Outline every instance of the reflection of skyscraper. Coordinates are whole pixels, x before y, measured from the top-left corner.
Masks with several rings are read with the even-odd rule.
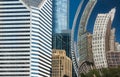
[[[111,68],[116,68],[120,66],[120,50],[119,52],[117,51],[110,51],[106,53],[108,54],[107,55],[108,67]]]
[[[118,49],[120,44],[117,42],[115,42],[115,29],[114,27],[111,31],[110,35],[109,46],[110,46],[109,49],[111,49],[107,52],[106,56],[107,56],[108,67],[111,68],[115,68],[116,66],[116,68],[120,66],[120,50]]]
[[[52,0],[1,0],[0,3],[0,77],[50,77],[51,60],[51,56],[52,46],[51,47],[52,41]]]
[[[67,30],[69,27],[69,0],[53,0],[53,32],[56,33],[61,33],[63,29],[64,30]]]
[[[109,66],[107,64],[106,53],[109,49],[109,39],[111,27],[112,22],[114,18],[115,12],[115,8],[113,9],[108,13],[104,14],[98,14],[97,18],[96,19],[94,27],[93,36],[92,47],[94,48],[92,48],[94,60],[94,63],[96,67],[96,68],[100,69],[98,68],[105,68]]]
[[[80,56],[79,55],[80,59],[79,57],[79,63],[81,63],[85,61],[93,62],[92,51],[92,34],[88,33],[90,32],[86,32],[83,34],[79,36],[82,38],[79,38],[78,47],[79,45],[79,51],[78,49],[79,53],[78,53]]]
[[[77,9],[73,24],[71,34],[71,52],[73,63],[74,68],[76,72],[76,73],[78,77],[81,72],[80,70],[84,70],[84,68],[81,68],[81,64],[84,64],[86,61],[87,49],[84,49],[87,44],[87,38],[86,40],[87,36],[86,27],[90,16],[93,9],[97,1],[98,0],[81,0],[81,3],[79,5],[78,9]],[[77,50],[74,46],[75,43],[78,43],[76,44],[77,46]],[[84,48],[81,47],[83,46]],[[78,55],[79,53],[79,57]],[[86,51],[83,51],[84,50]],[[81,57],[82,56],[84,57]]]
[[[110,51],[115,51],[115,28],[113,28],[110,33],[109,40],[109,47]]]
[[[94,69],[92,68],[93,64],[93,60],[92,47],[92,34],[88,33],[89,32],[85,32],[78,37],[80,37],[79,40],[78,45],[79,51],[78,49],[79,53],[80,57],[79,55],[79,61],[78,61],[80,65],[79,66],[79,74],[84,73],[90,72],[88,71]]]
[[[80,37],[79,40],[78,45],[79,59],[79,64],[81,64],[85,61],[86,61],[88,57],[87,56],[87,51],[88,53],[87,47],[88,49],[87,44],[88,46],[87,41],[87,32],[84,33],[78,36]]]
[[[93,62],[93,58],[92,47],[92,35],[93,34],[89,33],[87,35],[87,45],[88,49],[87,47],[88,54],[87,52],[88,58],[87,60],[90,62]]]

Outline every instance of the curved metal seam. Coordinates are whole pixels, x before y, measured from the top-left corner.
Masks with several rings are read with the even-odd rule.
[[[73,47],[74,44],[73,43],[74,39],[73,41],[74,35],[74,30],[76,26],[76,22],[81,9],[82,3],[83,5],[84,0],[82,0],[82,1],[79,5],[79,6],[75,15],[75,17],[72,28],[71,35],[71,52],[73,64],[74,68],[76,73],[79,71],[76,69],[75,68],[78,68],[74,65],[76,64],[78,63],[76,63],[74,64],[73,56],[75,58],[75,56],[73,49],[74,45]],[[77,75],[78,75],[78,74],[77,73]],[[73,54],[74,54],[74,55],[73,55]]]
[[[72,31],[71,31],[71,55],[72,55],[73,64],[75,71],[77,74],[78,75],[78,68],[77,67],[78,65],[77,62],[74,62],[76,60],[76,57],[75,57],[76,55],[75,55],[75,51],[74,51],[74,31],[75,31],[76,23],[77,23],[78,15],[79,15],[81,9],[81,7],[84,1],[84,0],[81,1],[81,3],[79,4],[79,6],[75,15],[75,18],[74,18],[73,26],[72,26]],[[89,18],[91,14],[93,9],[97,1],[97,0],[93,0],[95,3],[92,5],[92,7],[90,8],[90,11],[88,11],[88,14],[86,14],[87,19],[86,20],[84,25],[84,27],[83,27],[84,31],[86,31],[86,26],[87,26]],[[84,12],[83,12],[81,19],[80,19],[80,24],[79,24],[79,27],[80,27],[83,18],[83,16],[89,6],[89,4],[91,1],[90,1],[87,3],[87,6],[85,8]],[[75,69],[76,67],[77,69]],[[85,16],[84,16],[85,17]],[[79,29],[80,29],[80,28]],[[79,31],[79,30],[78,30]],[[79,33],[78,33],[79,34]],[[76,65],[77,65],[77,66]]]

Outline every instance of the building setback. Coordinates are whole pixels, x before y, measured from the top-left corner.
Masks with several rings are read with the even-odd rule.
[[[51,58],[52,52],[51,54],[52,48],[52,0],[1,0],[0,3],[0,77],[50,77],[51,62]]]
[[[52,77],[64,77],[65,75],[69,77],[72,77],[72,62],[70,58],[66,56],[66,54],[65,50],[59,50],[53,49],[52,54]]]
[[[107,50],[108,52],[110,48],[109,47],[109,40],[111,29],[111,25],[113,21],[115,13],[115,8],[113,9],[108,13],[102,14],[98,14],[98,15],[95,22],[94,27],[93,35],[92,46],[93,57],[94,59],[94,63],[97,69],[103,68],[107,68],[108,66],[106,56]],[[112,40],[112,38],[110,39]],[[110,42],[112,43],[112,41]]]

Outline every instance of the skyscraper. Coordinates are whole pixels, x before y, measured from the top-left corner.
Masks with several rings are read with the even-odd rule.
[[[115,28],[113,28],[110,32],[109,41],[109,45],[110,51],[115,51]]]
[[[51,60],[52,42],[52,0],[1,0],[0,3],[0,77],[50,77]]]
[[[110,38],[109,41],[109,47],[110,45],[109,49],[110,49],[106,54],[108,65],[109,68],[116,68],[120,66],[120,50],[118,49],[119,43],[117,42],[115,42],[115,29],[114,27],[111,31],[109,38]]]
[[[70,40],[71,35],[71,31],[69,30],[63,30],[62,33],[58,33],[54,34],[53,39],[53,45],[52,43],[53,47],[52,45],[53,49],[64,49],[66,51],[66,55],[69,57],[71,57],[70,46],[71,45],[70,42],[71,38]]]
[[[73,64],[75,71],[77,75],[78,76],[79,76],[81,72],[79,71],[83,69],[82,67],[81,69],[81,65],[86,62],[86,60],[87,54],[88,54],[86,49],[85,48],[88,48],[83,45],[87,45],[87,41],[89,40],[86,39],[87,37],[86,27],[92,11],[94,7],[97,2],[97,0],[80,0],[81,2],[79,5],[78,9],[77,9],[73,24],[71,34],[71,52]],[[76,45],[77,47],[77,48],[75,47]],[[85,47],[83,48],[81,47]],[[82,56],[84,57],[81,57]]]
[[[69,27],[69,0],[53,0],[53,32],[56,33],[61,33],[63,29],[64,30],[67,30]]]
[[[66,57],[67,55],[70,59],[71,57],[71,52],[70,48],[71,44],[71,30],[62,30],[62,32],[60,33],[53,33],[53,37],[52,41],[53,39],[52,44],[52,49],[61,49],[66,51]],[[72,71],[73,75],[72,73],[73,76],[71,77],[76,77],[76,75],[74,69]]]
[[[118,68],[120,65],[120,52],[116,51],[110,51],[108,52],[107,53],[107,57],[108,67],[111,68]]]
[[[87,35],[87,42],[88,46],[87,44],[88,49],[87,47],[88,55],[87,53],[88,56],[88,60],[87,58],[88,61],[93,63],[93,59],[92,46],[92,35],[93,34],[89,33]]]
[[[84,33],[80,35],[80,36],[78,44],[79,48],[79,52],[78,52],[80,56],[79,55],[79,60],[78,61],[80,65],[79,66],[79,75],[82,73],[87,73],[91,70],[93,69],[93,60],[92,47],[92,34],[88,32],[84,32]]]
[[[67,56],[70,57],[71,57],[70,44],[71,46],[70,41],[71,37],[71,33],[69,29],[69,1],[71,0],[54,0],[53,3],[53,37],[52,42],[53,40],[52,45],[53,43],[52,48],[55,49],[65,49],[66,53]],[[74,72],[73,75],[75,74]],[[75,77],[74,75],[73,77]]]
[[[111,30],[111,25],[113,21],[115,13],[115,8],[113,9],[108,13],[102,14],[98,14],[98,15],[95,22],[93,34],[92,47],[94,62],[94,63],[97,69],[103,68],[107,68],[108,66],[106,57],[106,53],[109,49],[109,38]]]
[[[53,49],[52,56],[52,77],[64,77],[66,75],[68,77],[72,77],[72,62],[70,58],[66,56],[66,54],[65,50],[59,50]]]

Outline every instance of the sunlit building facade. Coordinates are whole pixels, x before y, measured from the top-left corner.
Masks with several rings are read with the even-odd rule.
[[[109,44],[110,40],[109,42],[111,30],[111,25],[113,21],[115,13],[115,8],[113,9],[108,13],[102,14],[98,14],[98,15],[95,22],[94,27],[93,33],[92,48],[93,55],[94,61],[94,63],[97,69],[103,68],[107,68],[108,66],[106,56],[107,50],[108,52],[110,48]],[[112,41],[111,42],[112,44]]]
[[[119,47],[119,43],[117,42],[115,42],[115,29],[114,27],[111,31],[110,35],[109,44],[110,48],[108,49],[110,49],[107,53],[106,55],[108,64],[109,69],[110,68],[118,68],[120,65],[120,50],[118,49]]]
[[[110,30],[109,43],[109,48],[110,50],[108,51],[112,51],[112,52],[118,49],[115,48],[115,28],[114,28]]]
[[[107,57],[108,67],[111,68],[118,68],[120,65],[120,50],[119,52],[117,51],[111,51],[107,52]]]
[[[68,77],[72,77],[72,62],[70,58],[66,56],[66,51],[64,50],[53,49],[52,54],[52,77],[62,77],[67,76]]]
[[[0,3],[0,77],[50,77],[51,62],[52,48],[52,0],[1,0]]]

